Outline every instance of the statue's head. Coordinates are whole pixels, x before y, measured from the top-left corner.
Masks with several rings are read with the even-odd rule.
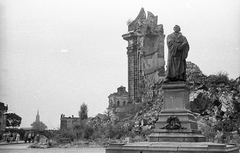
[[[175,25],[173,29],[175,33],[176,32],[177,33],[181,31],[181,29],[179,25]]]

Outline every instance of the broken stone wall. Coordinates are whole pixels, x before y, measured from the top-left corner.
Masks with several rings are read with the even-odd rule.
[[[157,23],[158,17],[149,12],[148,13],[147,18],[145,12],[143,8],[142,8],[137,18],[128,25],[128,33],[123,35],[123,38],[128,41],[127,53],[128,55],[128,84],[129,100],[133,102],[142,102],[142,96],[149,90],[157,83],[163,79],[165,75],[165,71],[164,67],[165,63],[164,58],[164,40],[165,36],[163,32],[163,25],[158,25]]]

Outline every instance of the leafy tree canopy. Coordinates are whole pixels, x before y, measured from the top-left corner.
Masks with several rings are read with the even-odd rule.
[[[6,126],[9,127],[15,127],[20,126],[22,118],[18,115],[14,113],[9,113],[4,115],[6,115]]]
[[[37,122],[36,121],[31,124],[32,128],[36,130],[41,130],[39,131],[47,129],[47,126],[42,122],[41,121]]]

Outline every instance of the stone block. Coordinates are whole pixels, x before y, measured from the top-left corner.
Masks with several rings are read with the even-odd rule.
[[[149,141],[152,142],[205,142],[205,138],[200,132],[200,131],[188,131],[180,130],[182,131],[165,130],[167,131],[161,130],[162,131],[157,130],[159,131],[152,131],[154,132],[149,135]]]
[[[122,151],[122,146],[125,144],[122,143],[113,143],[109,145],[106,150],[106,153],[122,153],[122,152],[121,149]]]
[[[188,110],[190,109],[189,96],[189,87],[184,83],[175,83],[171,84],[163,84],[162,88],[164,92],[164,97],[163,101],[164,101],[162,110],[173,110],[171,111],[178,110]]]
[[[181,126],[188,129],[197,129],[198,127],[196,122],[196,118],[195,120],[193,113],[187,110],[179,111],[173,111],[167,110],[169,111],[162,111],[159,116],[159,118],[156,124],[156,129],[159,129],[165,126],[166,124],[167,119],[171,116],[177,116],[181,123]]]

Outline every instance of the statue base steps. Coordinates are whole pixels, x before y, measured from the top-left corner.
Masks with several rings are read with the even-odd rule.
[[[120,143],[114,144],[110,144],[106,149],[106,153],[239,153],[239,149],[236,145],[232,145],[220,144],[208,142],[158,142],[136,142],[138,143],[118,144]]]
[[[206,141],[205,137],[201,134],[201,131],[195,130],[189,130],[185,129],[175,130],[157,129],[153,129],[155,130],[149,135],[149,141],[152,142],[204,142]]]

